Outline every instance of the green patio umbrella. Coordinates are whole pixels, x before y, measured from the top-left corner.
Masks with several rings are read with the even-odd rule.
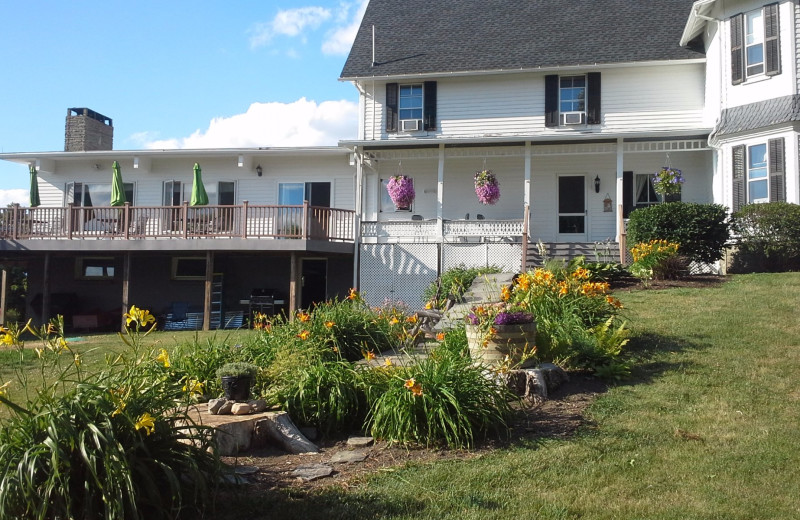
[[[36,207],[41,204],[39,195],[37,173],[34,165],[32,163],[29,167],[30,177],[30,207]]]
[[[120,167],[118,162],[114,160],[112,167],[113,176],[112,177],[111,196],[111,200],[110,202],[111,206],[123,206],[126,201],[126,197]]]
[[[194,173],[190,205],[193,206],[207,205],[209,202],[208,196],[204,187],[202,180],[200,164],[195,163],[194,168]]]

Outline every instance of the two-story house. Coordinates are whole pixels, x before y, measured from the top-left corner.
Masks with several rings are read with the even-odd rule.
[[[716,123],[708,141],[716,152],[713,200],[723,204],[735,211],[745,204],[772,201],[787,201],[800,204],[800,180],[798,176],[798,122],[800,118],[800,79],[797,72],[799,52],[797,32],[800,10],[798,1],[782,1],[778,2],[701,0],[694,3],[680,41],[683,46],[693,42],[702,44],[707,57],[705,72],[706,117]]]
[[[78,329],[119,328],[121,315],[132,304],[149,309],[163,320],[162,329],[238,327],[246,324],[251,311],[272,313],[289,312],[335,296],[344,297],[353,282],[354,216],[354,173],[349,152],[341,147],[114,151],[112,120],[87,108],[67,111],[65,151],[3,154],[1,158],[34,167],[40,202],[39,206],[0,208],[0,264],[24,265],[28,273],[28,316],[38,323],[57,314],[64,314],[67,327]],[[125,203],[112,207],[113,164],[117,163],[121,172]],[[209,203],[191,206],[196,164]]]
[[[685,181],[681,195],[683,201],[706,202],[714,200],[716,153],[707,141],[716,121],[706,105],[707,60],[703,46],[690,37],[682,43],[682,31],[694,5],[688,0],[661,0],[657,2],[574,0],[569,2],[493,0],[455,3],[443,0],[371,0],[340,78],[355,85],[360,95],[358,139],[342,143],[356,153],[357,183],[356,211],[362,223],[358,259],[361,288],[376,302],[387,296],[410,301],[439,272],[452,266],[492,264],[517,271],[529,243],[541,242],[568,253],[592,253],[596,242],[619,240],[624,231],[624,218],[632,209],[662,202],[652,188],[652,175],[666,165],[682,170]],[[398,173],[412,177],[417,193],[411,209],[398,211],[386,196],[386,182]],[[474,193],[474,173],[490,169],[499,180],[501,196],[495,205],[482,205]]]

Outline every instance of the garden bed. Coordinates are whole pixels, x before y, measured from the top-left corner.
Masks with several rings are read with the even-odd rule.
[[[245,456],[224,458],[226,464],[257,467],[259,471],[254,475],[248,477],[251,483],[246,488],[248,493],[257,493],[261,490],[292,487],[298,487],[307,489],[331,486],[346,488],[365,475],[412,463],[428,463],[446,460],[463,460],[479,457],[495,449],[532,440],[545,438],[554,439],[568,438],[581,426],[588,423],[583,413],[596,396],[606,391],[606,385],[598,379],[582,373],[571,372],[569,380],[551,395],[551,399],[534,406],[520,410],[513,424],[509,441],[485,441],[472,450],[453,450],[434,448],[410,448],[397,445],[389,446],[384,442],[377,442],[368,448],[368,456],[363,462],[331,464],[334,469],[333,476],[310,481],[300,480],[292,474],[298,466],[312,464],[329,464],[333,456],[352,449],[348,444],[346,436],[315,442],[320,448],[320,454],[288,454],[274,447],[270,447],[253,450]]]

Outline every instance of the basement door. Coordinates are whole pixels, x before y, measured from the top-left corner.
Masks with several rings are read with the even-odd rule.
[[[584,175],[558,175],[558,242],[586,242],[586,213],[586,184]]]

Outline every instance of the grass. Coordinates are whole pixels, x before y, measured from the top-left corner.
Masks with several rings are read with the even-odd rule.
[[[249,518],[368,519],[606,519],[791,519],[800,517],[800,432],[800,325],[796,319],[800,273],[738,276],[720,287],[631,292],[620,295],[634,333],[630,346],[637,361],[631,380],[612,388],[589,409],[590,422],[574,439],[519,440],[513,447],[468,460],[415,464],[380,472],[346,491],[331,487],[318,491],[284,490],[256,496],[241,495],[235,515],[250,514]]]

